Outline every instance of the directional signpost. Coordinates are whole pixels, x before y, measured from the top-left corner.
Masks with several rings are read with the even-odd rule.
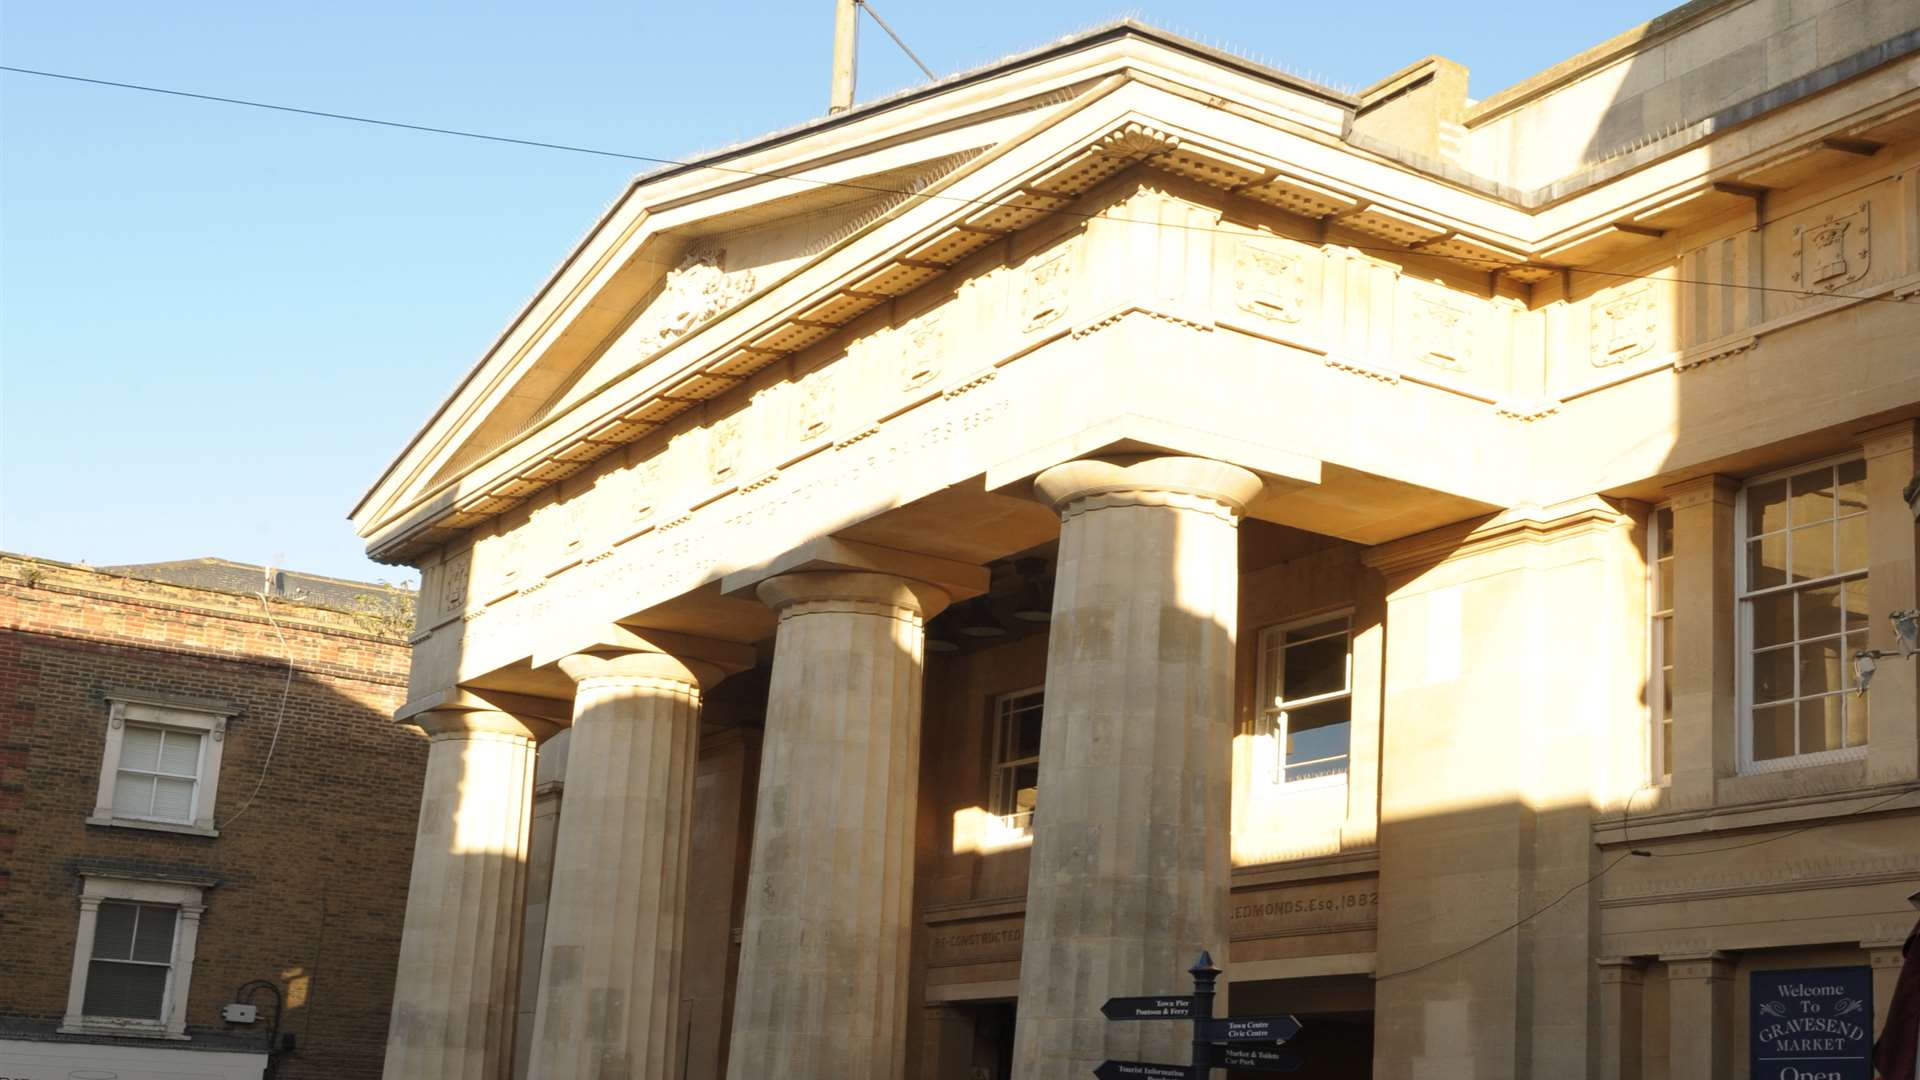
[[[1211,1066],[1259,1071],[1288,1072],[1297,1070],[1303,1064],[1299,1054],[1285,1050],[1254,1046],[1216,1045],[1211,1048]]]
[[[1102,1013],[1109,1020],[1180,1019],[1190,1019],[1196,1016],[1194,999],[1190,996],[1111,997],[1102,1007]]]
[[[1190,1071],[1189,1067],[1132,1062],[1107,1061],[1097,1068],[1094,1073],[1098,1080],[1129,1080],[1134,1077],[1143,1080],[1190,1080]]]
[[[1297,1054],[1278,1048],[1300,1030],[1300,1024],[1291,1016],[1236,1018],[1213,1018],[1215,986],[1220,973],[1204,950],[1190,971],[1194,984],[1193,994],[1111,998],[1101,1008],[1108,1021],[1168,1020],[1177,1019],[1193,1021],[1191,1064],[1184,1066],[1137,1062],[1106,1061],[1093,1071],[1098,1080],[1208,1080],[1215,1067],[1274,1072],[1295,1072],[1303,1062]]]

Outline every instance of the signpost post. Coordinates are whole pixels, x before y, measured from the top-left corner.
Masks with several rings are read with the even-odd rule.
[[[1303,1064],[1299,1055],[1278,1048],[1300,1030],[1300,1024],[1291,1016],[1239,1018],[1215,1018],[1213,1014],[1217,980],[1221,973],[1204,950],[1190,971],[1193,981],[1192,994],[1111,998],[1100,1009],[1108,1021],[1185,1019],[1194,1023],[1190,1064],[1184,1066],[1139,1062],[1106,1061],[1093,1071],[1097,1080],[1207,1080],[1216,1067],[1273,1072],[1293,1072]]]

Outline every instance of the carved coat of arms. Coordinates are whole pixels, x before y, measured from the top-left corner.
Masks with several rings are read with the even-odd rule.
[[[1249,240],[1240,243],[1236,252],[1233,279],[1236,304],[1240,309],[1272,321],[1294,323],[1301,321],[1307,290],[1306,274],[1303,255],[1272,244]]]
[[[1423,362],[1449,370],[1466,370],[1470,367],[1473,331],[1471,311],[1440,298],[1415,297],[1410,307],[1408,330],[1411,351]]]
[[[914,390],[924,386],[937,378],[942,368],[946,347],[946,337],[941,318],[936,314],[929,314],[909,327],[906,334],[907,346],[902,365],[904,389]]]
[[[831,429],[833,417],[832,369],[821,369],[806,376],[794,386],[794,435],[800,442],[808,442],[824,435]]]
[[[1600,367],[1621,363],[1647,353],[1653,347],[1655,336],[1656,308],[1651,284],[1641,283],[1622,290],[1607,298],[1595,298],[1591,308],[1590,358],[1593,366]]]
[[[708,433],[708,461],[710,476],[714,482],[719,483],[737,479],[741,457],[745,412],[737,412],[712,423]]]
[[[1069,273],[1069,250],[1061,250],[1042,260],[1030,270],[1022,287],[1022,311],[1024,331],[1031,332],[1049,324],[1064,314],[1068,295]]]
[[[666,276],[660,292],[642,317],[646,329],[637,337],[642,353],[651,353],[684,335],[748,296],[755,286],[755,275],[750,269],[729,273],[722,268],[724,250],[710,250],[691,253]]]
[[[1822,223],[1794,228],[1795,260],[1791,277],[1802,289],[1831,291],[1860,280],[1868,273],[1870,256],[1870,202],[1862,201],[1854,212],[1843,215],[1828,213]]]
[[[459,554],[442,566],[441,579],[442,612],[456,612],[465,605],[472,568],[472,551],[468,550]]]

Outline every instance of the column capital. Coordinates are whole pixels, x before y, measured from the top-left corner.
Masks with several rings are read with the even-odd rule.
[[[1644,974],[1647,961],[1646,957],[1628,956],[1626,957],[1601,957],[1595,960],[1600,982],[1604,984],[1614,983],[1640,984],[1644,979]]]
[[[488,735],[518,737],[537,742],[547,738],[559,730],[559,726],[544,719],[492,709],[457,705],[446,705],[421,710],[406,717],[405,722],[419,726],[433,738],[465,738]]]
[[[610,623],[588,646],[556,659],[557,666],[578,685],[590,679],[653,679],[684,683],[700,689],[708,688],[729,676],[753,667],[757,656],[752,646],[663,631],[636,629]]]
[[[1660,958],[1667,966],[1668,980],[1685,979],[1731,979],[1734,960],[1733,955],[1719,951],[1705,951],[1686,953],[1661,954]]]
[[[1920,442],[1920,421],[1909,419],[1858,432],[1853,436],[1868,458],[1903,452],[1912,452]]]
[[[1897,940],[1871,941],[1861,943],[1862,950],[1868,953],[1871,966],[1875,968],[1901,968],[1904,962],[1905,939]]]
[[[922,620],[931,619],[951,603],[950,593],[935,585],[891,574],[836,571],[803,571],[770,577],[756,585],[756,594],[782,617],[822,610],[848,610],[882,614],[911,613]]]
[[[1262,479],[1244,468],[1216,460],[1189,456],[1115,455],[1069,461],[1046,469],[1033,481],[1036,494],[1064,516],[1105,507],[1133,505],[1179,506],[1183,500],[1194,500],[1193,509],[1209,509],[1237,517],[1264,487]]]
[[[1666,487],[1664,491],[1671,506],[1677,510],[1709,503],[1716,503],[1733,506],[1740,485],[1739,481],[1733,478],[1716,474],[1709,474],[1677,482]]]

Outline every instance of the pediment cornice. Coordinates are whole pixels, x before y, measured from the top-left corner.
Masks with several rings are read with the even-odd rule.
[[[937,97],[899,104],[896,114],[870,116],[867,141],[809,146],[804,135],[704,177],[683,169],[644,180],[618,203],[354,513],[374,557],[397,562],[519,505],[536,492],[722,398],[773,365],[787,363],[1015,234],[1042,226],[1077,228],[1090,214],[1076,202],[1123,170],[1142,168],[1315,223],[1322,239],[1404,260],[1425,260],[1484,280],[1483,295],[1525,296],[1535,284],[1566,290],[1574,270],[1621,259],[1696,216],[1717,216],[1754,202],[1756,187],[1718,178],[1698,161],[1651,168],[1535,213],[1346,143],[1324,110],[1344,107],[1330,98],[1235,100],[1220,96],[1220,82],[1246,78],[1121,39],[1089,67],[1023,74],[1014,103],[970,83],[965,117],[938,108]],[[770,228],[831,209],[843,220],[806,256],[744,271],[727,266],[714,243],[743,229]],[[1743,132],[1741,169],[1796,141],[1885,122],[1920,95],[1915,90],[1866,115],[1840,101],[1814,102],[1775,138],[1758,129]],[[504,401],[517,395],[524,417],[503,435]],[[1550,414],[1550,403],[1533,403],[1525,418]]]

